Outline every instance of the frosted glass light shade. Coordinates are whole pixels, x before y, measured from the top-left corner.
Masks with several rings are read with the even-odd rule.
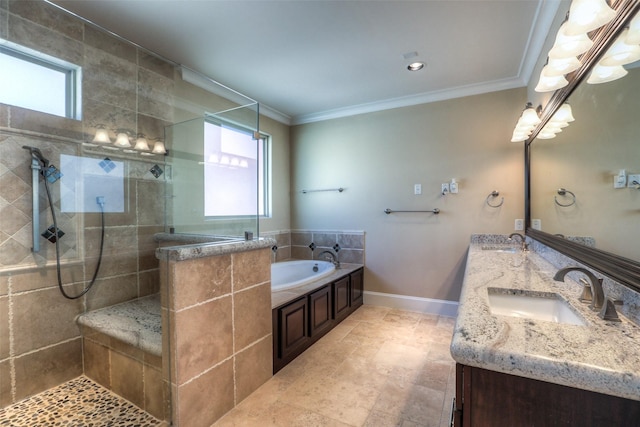
[[[134,148],[135,150],[144,151],[149,151],[150,149],[147,140],[144,136],[143,134],[139,134],[137,138],[136,143]]]
[[[564,22],[558,31],[555,42],[552,48],[549,52],[549,58],[559,59],[576,57],[582,54],[591,48],[594,42],[588,37],[586,33],[571,36],[566,34],[567,22]]]
[[[522,142],[529,138],[529,134],[521,133],[514,132],[512,136],[511,142]]]
[[[96,129],[96,132],[92,142],[95,143],[106,144],[110,144],[111,142],[108,131],[104,127],[100,126]]]
[[[527,107],[523,112],[519,121],[518,120],[518,125],[524,125],[531,126],[535,127],[541,121],[536,111],[533,107]]]
[[[609,82],[623,77],[629,72],[625,69],[621,65],[608,67],[603,65],[597,64],[593,69],[588,79],[587,78],[587,83],[592,84],[597,84]]]
[[[629,64],[640,59],[640,45],[634,44],[627,44],[627,36],[630,31],[626,28],[606,52],[600,61],[600,64],[604,66],[612,66]]]
[[[602,26],[608,23],[615,17],[616,13],[607,3],[606,0],[573,0],[570,8],[568,22],[567,20],[566,34],[570,36],[573,35],[585,34]]]
[[[548,129],[543,129],[537,134],[536,138],[539,139],[551,139],[556,137],[556,132],[553,131]]]
[[[533,89],[537,92],[548,92],[557,90],[568,85],[568,82],[563,75],[557,76],[549,76],[546,71],[547,67],[548,66],[544,66],[541,72],[539,81],[537,86]]]
[[[582,65],[581,61],[576,58],[578,57],[571,56],[573,57],[561,58],[549,58],[546,71],[547,75],[554,77],[556,76],[565,75],[574,71],[578,69]]]
[[[635,45],[640,44],[640,12],[631,20],[629,27],[629,31],[626,38],[626,43],[631,45]]]
[[[119,132],[116,137],[116,140],[114,144],[115,145],[119,147],[126,148],[131,147],[131,141],[130,143],[129,135],[125,132]]]
[[[549,123],[550,124],[557,127],[562,128],[569,126],[569,123],[575,121],[575,119],[572,114],[571,106],[566,103],[559,108],[550,120]]]
[[[156,154],[165,154],[166,152],[165,146],[163,142],[159,140],[154,143],[154,144],[152,152]]]

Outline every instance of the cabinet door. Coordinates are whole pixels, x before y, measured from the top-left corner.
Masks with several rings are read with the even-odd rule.
[[[333,283],[334,310],[333,314],[335,319],[339,319],[344,317],[349,314],[350,300],[350,280],[348,276]]]
[[[285,358],[306,344],[309,339],[308,332],[308,325],[307,321],[308,317],[306,298],[302,298],[284,307],[278,309],[279,335],[279,354],[281,358]]]
[[[361,269],[354,272],[350,275],[351,295],[351,306],[354,307],[358,306],[362,304],[363,294],[363,270]]]
[[[322,332],[331,326],[332,317],[331,312],[331,287],[327,285],[309,295],[310,331],[310,336],[313,337]]]

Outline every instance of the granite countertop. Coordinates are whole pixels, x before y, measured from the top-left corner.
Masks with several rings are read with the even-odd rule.
[[[462,364],[640,401],[640,327],[621,316],[622,323],[608,322],[601,319],[586,305],[577,300],[583,286],[573,280],[584,276],[579,273],[570,273],[563,282],[554,281],[553,276],[557,269],[534,252],[501,252],[494,250],[482,250],[487,244],[471,243],[469,250],[458,315],[451,346],[451,354],[456,361]],[[498,288],[557,293],[586,321],[587,326],[581,326],[505,316],[492,315],[488,301],[488,288]]]
[[[272,292],[272,309],[280,306],[296,299],[301,296],[322,286],[325,284],[330,283],[347,275],[363,267],[362,264],[341,263],[339,268],[335,270],[329,275],[315,281],[293,288]]]

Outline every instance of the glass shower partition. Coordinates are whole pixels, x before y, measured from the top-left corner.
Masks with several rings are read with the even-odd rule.
[[[167,158],[166,191],[166,205],[167,233],[197,235],[210,241],[257,238],[259,233],[259,216],[262,212],[264,161],[263,142],[258,131],[258,103],[251,103],[176,123],[165,128],[165,138],[170,148]]]

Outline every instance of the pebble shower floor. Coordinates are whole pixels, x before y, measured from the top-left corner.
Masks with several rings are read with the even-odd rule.
[[[95,383],[86,377],[82,376],[0,410],[0,427],[107,427],[161,427],[167,425],[134,405]]]

